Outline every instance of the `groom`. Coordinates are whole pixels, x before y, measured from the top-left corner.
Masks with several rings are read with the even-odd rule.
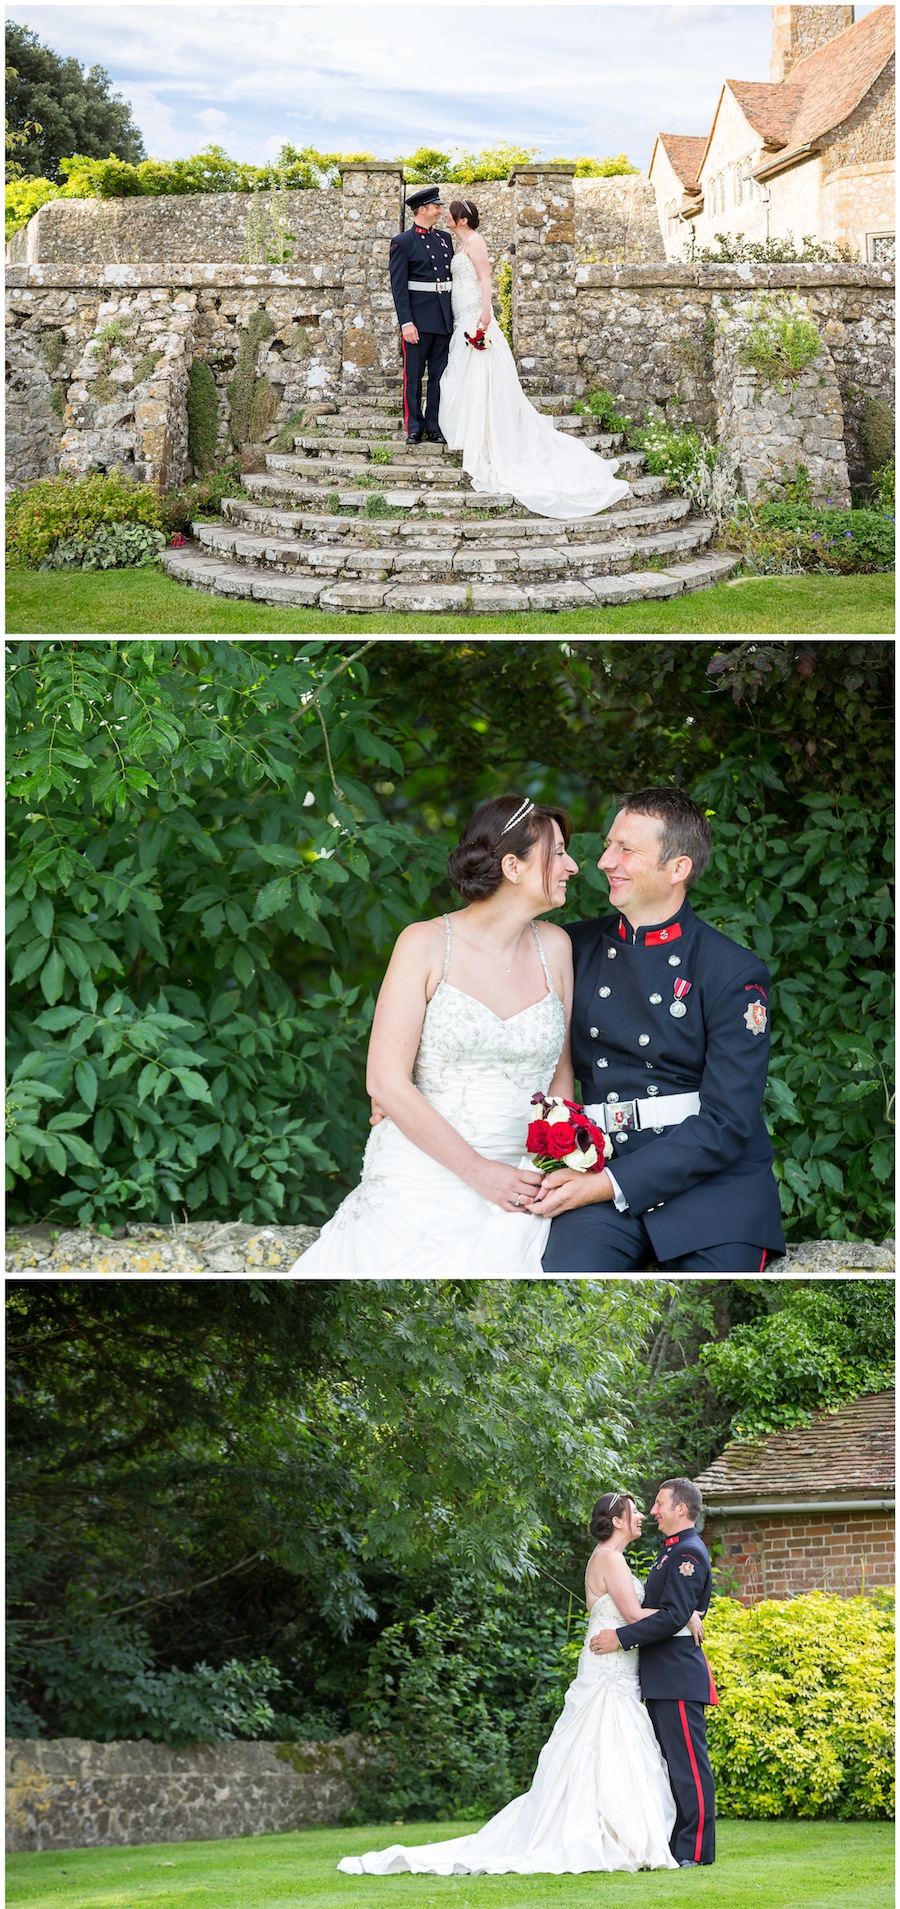
[[[392,238],[389,257],[391,286],[401,334],[403,365],[403,415],[408,444],[419,443],[424,435],[431,441],[444,442],[438,416],[441,377],[447,364],[453,323],[451,293],[452,240],[447,233],[435,231],[442,209],[438,186],[426,186],[407,196],[406,204],[414,212],[415,224]],[[427,368],[428,378],[426,408],[422,413],[422,381]]]
[[[639,1670],[642,1696],[667,1767],[676,1807],[676,1820],[670,1843],[673,1857],[682,1868],[715,1862],[715,1789],[707,1750],[705,1706],[719,1702],[709,1665],[689,1634],[680,1635],[694,1609],[705,1615],[711,1592],[711,1570],[708,1552],[694,1525],[702,1507],[701,1492],[692,1481],[674,1477],[660,1485],[650,1516],[655,1518],[666,1540],[646,1580],[645,1603],[654,1613],[632,1624],[598,1631],[589,1644],[596,1654],[639,1647]]]
[[[600,1174],[548,1173],[532,1211],[553,1220],[543,1260],[544,1273],[575,1274],[645,1269],[655,1261],[660,1271],[761,1273],[769,1253],[785,1250],[772,1151],[762,1112],[768,1064],[770,975],[762,960],[694,914],[686,896],[710,860],[712,833],[704,811],[685,792],[673,787],[652,787],[625,796],[598,866],[609,882],[611,915],[566,926],[574,949],[575,981],[571,1036],[575,1075],[591,1115],[613,1140],[614,1157]]]

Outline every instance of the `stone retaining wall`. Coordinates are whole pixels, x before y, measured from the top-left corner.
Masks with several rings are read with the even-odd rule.
[[[357,1734],[322,1743],[226,1742],[177,1750],[150,1741],[99,1743],[78,1739],[6,1741],[7,1847],[11,1852],[192,1841],[282,1832],[337,1822],[353,1803],[352,1775],[365,1761],[364,1742]]]
[[[28,1278],[162,1276],[276,1276],[285,1274],[319,1235],[316,1227],[301,1225],[285,1227],[211,1222],[164,1227],[133,1223],[112,1240],[88,1231],[59,1231],[48,1226],[9,1230],[5,1268],[9,1277]],[[865,1273],[893,1276],[895,1268],[894,1241],[879,1244],[863,1241],[811,1242],[789,1247],[785,1257],[773,1263],[772,1271],[797,1277]]]

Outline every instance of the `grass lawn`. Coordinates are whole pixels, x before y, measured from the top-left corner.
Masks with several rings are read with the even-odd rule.
[[[720,1824],[717,1864],[688,1871],[548,1877],[346,1877],[335,1872],[337,1858],[398,1841],[426,1842],[460,1834],[476,1825],[447,1823],[344,1830],[325,1829],[212,1842],[20,1855],[9,1858],[6,1903],[36,1909],[171,1909],[293,1909],[306,1904],[323,1909],[477,1909],[604,1909],[671,1909],[672,1903],[700,1903],[704,1909],[889,1909],[893,1904],[893,1826],[889,1824],[726,1821]]]
[[[736,580],[682,597],[614,607],[487,617],[468,615],[333,615],[326,612],[279,609],[246,601],[213,597],[173,581],[160,571],[46,572],[14,570],[7,573],[6,630],[10,635],[106,634],[315,634],[319,635],[602,634],[892,634],[895,627],[894,576],[884,573],[855,576],[810,575]]]

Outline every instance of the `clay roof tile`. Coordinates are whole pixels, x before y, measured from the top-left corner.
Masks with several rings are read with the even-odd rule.
[[[895,1479],[895,1393],[893,1389],[861,1396],[836,1411],[816,1413],[811,1422],[754,1440],[735,1440],[696,1480],[705,1497],[716,1507],[758,1500],[794,1502],[836,1497],[881,1499],[893,1494]]]

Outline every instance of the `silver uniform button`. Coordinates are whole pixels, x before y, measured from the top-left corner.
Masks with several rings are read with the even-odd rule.
[[[607,1058],[598,1058],[595,1064],[598,1067],[606,1068],[609,1064]]]
[[[619,1095],[615,1092],[610,1092],[607,1097],[607,1104],[616,1104],[619,1100]]]
[[[685,1016],[687,1012],[686,1004],[682,1000],[677,1000],[670,1004],[669,1011],[670,1015],[676,1018],[681,1018]]]
[[[659,1094],[659,1087],[654,1084],[648,1085],[648,1095],[655,1096]]]
[[[659,1126],[654,1126],[652,1130],[655,1134],[659,1135],[663,1133],[663,1128]]]
[[[649,998],[650,1003],[654,1005],[659,1005],[662,1001],[662,996],[658,993],[653,993]],[[653,1210],[652,1208],[647,1210]]]
[[[615,1138],[617,1139],[620,1144],[624,1144],[628,1139],[628,1132],[621,1132],[616,1134]]]
[[[642,1046],[650,1045],[650,1037],[645,1034],[640,1036],[638,1044]]]
[[[608,998],[611,993],[611,989],[607,986],[603,986],[598,990],[599,998]]]
[[[599,1030],[595,1027],[590,1027],[589,1032],[590,1038],[594,1039],[598,1037]]]
[[[668,965],[675,967],[681,966],[681,957],[674,954],[668,957]]]
[[[611,947],[607,952],[607,959],[615,959],[618,951]]]

